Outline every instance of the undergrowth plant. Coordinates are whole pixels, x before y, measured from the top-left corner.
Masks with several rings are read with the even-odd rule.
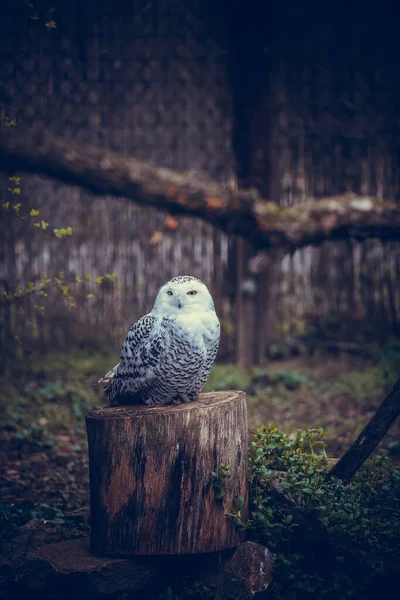
[[[272,424],[257,430],[251,443],[250,464],[251,509],[250,518],[245,524],[249,531],[249,536],[265,544],[277,553],[277,564],[271,598],[294,599],[306,597],[337,598],[361,598],[360,581],[356,582],[335,566],[328,575],[318,571],[318,563],[311,571],[305,555],[293,550],[292,543],[298,525],[296,517],[298,510],[319,520],[328,531],[339,540],[342,536],[350,539],[355,548],[369,552],[383,561],[397,560],[400,549],[400,469],[386,458],[376,457],[366,463],[349,484],[337,479],[327,479],[326,474],[330,467],[323,440],[323,431],[319,429],[298,430],[295,435],[287,435]],[[292,502],[293,510],[281,510],[270,493],[271,485]]]
[[[224,463],[222,463],[218,466],[217,471],[211,472],[212,478],[212,486],[217,500],[222,500],[225,495],[225,489],[226,479],[230,478],[231,466]]]

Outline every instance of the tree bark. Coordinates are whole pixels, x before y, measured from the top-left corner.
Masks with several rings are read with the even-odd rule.
[[[256,275],[256,279],[258,283],[258,304],[257,311],[258,325],[257,364],[262,364],[266,357],[267,353],[275,339],[276,332],[275,327],[276,323],[277,297],[276,291],[278,268],[278,262],[279,256],[271,253],[268,267],[262,272]]]
[[[276,305],[276,299],[275,290],[278,255],[264,253],[255,253],[254,246],[244,240],[238,240],[237,249],[237,280],[236,284],[237,296],[237,362],[241,368],[250,368],[256,365],[261,365],[265,359],[267,351],[273,340]]]
[[[254,249],[250,243],[241,239],[237,245],[237,283],[236,287],[237,293],[237,355],[236,359],[239,367],[246,369],[258,364],[257,347],[257,284],[255,278],[250,275],[247,268],[248,261],[254,253]]]
[[[91,501],[91,550],[95,553],[111,555],[137,555],[188,554],[218,551],[236,547],[242,540],[232,518],[225,516],[231,509],[233,498],[240,497],[244,498],[243,519],[247,513],[247,479],[248,445],[246,398],[243,392],[203,393],[198,401],[175,406],[159,407],[148,407],[144,405],[110,407],[89,412],[86,416],[89,450]],[[222,485],[224,493],[222,498],[217,497],[212,475],[222,463],[230,465],[230,473]]]
[[[280,248],[287,252],[311,244],[318,244],[329,239],[361,239],[376,237],[385,240],[399,240],[400,222],[400,204],[383,202],[370,197],[361,197],[351,194],[309,202],[289,208],[280,208],[277,203],[264,200],[256,190],[232,190],[208,179],[157,167],[120,154],[116,152],[56,137],[45,131],[31,131],[14,127],[0,127],[0,171],[17,170],[47,175],[67,183],[78,185],[98,195],[111,195],[128,198],[135,202],[176,213],[191,215],[201,218],[229,234],[237,234],[249,240],[258,248]]]
[[[341,458],[329,472],[328,477],[335,477],[346,480],[350,480],[356,472],[362,465],[383,438],[400,413],[400,377],[396,382],[391,390],[352,446]]]

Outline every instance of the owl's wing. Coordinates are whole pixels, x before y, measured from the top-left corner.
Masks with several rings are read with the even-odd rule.
[[[102,377],[98,380],[98,384],[103,384],[105,390],[107,390],[109,387],[112,381],[119,366],[119,363],[118,363]]]
[[[214,362],[218,352],[219,344],[219,335],[211,346],[208,348],[207,355],[207,362],[212,365]]]
[[[206,344],[207,352],[207,358],[206,365],[211,367],[216,357],[218,351],[220,339],[220,325],[219,321],[217,317],[215,317],[215,322],[214,327],[211,328],[210,336],[207,340]]]
[[[128,333],[121,350],[120,358],[120,362],[98,382],[105,384],[106,392],[111,404],[120,395],[137,393],[141,388],[146,386],[146,382],[150,380],[153,366],[160,349],[160,341],[163,335],[164,329],[162,328],[160,319],[150,314],[148,314],[137,321],[131,328]]]

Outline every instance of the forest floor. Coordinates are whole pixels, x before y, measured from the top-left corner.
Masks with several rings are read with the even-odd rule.
[[[86,411],[105,404],[101,387],[96,384],[98,378],[116,362],[115,358],[101,354],[83,355],[52,354],[46,357],[34,358],[13,365],[0,381],[0,542],[11,536],[17,528],[32,518],[46,519],[62,525],[67,538],[89,532],[88,515],[89,487],[87,449],[84,415]],[[386,347],[373,358],[363,359],[344,355],[337,357],[318,355],[271,362],[266,366],[246,372],[231,364],[216,364],[205,390],[243,389],[248,393],[249,425],[251,430],[272,422],[288,433],[308,427],[324,429],[328,454],[338,458],[348,447],[383,399],[400,371],[400,346],[395,343]],[[377,450],[397,461],[400,457],[399,425],[397,422]]]

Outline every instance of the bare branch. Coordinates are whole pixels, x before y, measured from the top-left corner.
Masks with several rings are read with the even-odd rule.
[[[75,184],[98,195],[110,195],[128,198],[137,203],[168,211],[172,213],[196,216],[231,234],[237,234],[252,241],[256,247],[291,251],[310,244],[315,245],[324,241],[350,238],[361,239],[375,237],[386,240],[398,240],[400,236],[400,204],[387,203],[368,197],[360,197],[352,194],[319,200],[310,200],[304,204],[286,209],[281,208],[275,203],[262,199],[255,190],[230,190],[219,184],[201,177],[154,166],[112,151],[56,137],[45,131],[34,131],[24,130],[17,126],[0,128],[0,170],[7,171],[14,170],[37,173],[55,178],[69,184]]]
[[[341,458],[329,472],[328,477],[334,476],[341,479],[350,480],[376,447],[386,434],[391,426],[400,414],[400,379],[398,379],[391,390],[373,416],[350,448]]]

